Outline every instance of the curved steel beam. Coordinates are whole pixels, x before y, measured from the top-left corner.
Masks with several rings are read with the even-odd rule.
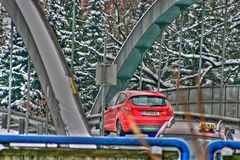
[[[88,126],[85,115],[82,109],[82,104],[78,95],[76,91],[74,91],[74,83],[70,77],[70,73],[62,51],[54,33],[37,0],[0,0],[0,1],[11,17],[27,48],[34,66],[36,70],[44,93],[47,97],[47,101],[54,123],[57,133],[61,135],[70,135],[72,136],[77,135],[86,136],[90,136],[90,132]]]
[[[131,78],[135,72],[140,63],[142,58],[153,44],[158,37],[162,31],[163,26],[170,24],[181,12],[183,10],[194,3],[194,0],[157,0],[150,8],[142,17],[136,25],[126,40],[118,54],[113,64],[117,64],[117,85],[106,88],[105,93],[106,91],[106,102],[108,102],[115,93],[122,90],[126,88]],[[101,105],[102,89],[100,89],[90,113],[92,115],[100,112]]]

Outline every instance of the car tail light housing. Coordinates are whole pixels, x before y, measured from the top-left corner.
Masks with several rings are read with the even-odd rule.
[[[168,115],[173,115],[173,109],[171,105],[170,106],[168,110]]]

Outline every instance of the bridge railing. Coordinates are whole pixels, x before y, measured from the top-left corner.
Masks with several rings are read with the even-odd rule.
[[[153,146],[166,147],[173,147],[179,149],[180,153],[180,158],[184,160],[188,160],[190,157],[190,149],[187,143],[181,139],[161,138],[147,138],[125,137],[81,137],[59,136],[33,136],[13,135],[0,135],[0,144],[8,145],[11,143],[28,144],[27,147],[30,144],[57,144],[57,146],[64,144],[70,145],[75,144],[74,149],[76,149],[77,145],[85,145],[85,147],[90,144],[89,149],[94,149],[93,145],[110,146],[108,145],[125,146],[143,146],[149,145],[147,147]],[[215,141],[212,141],[207,147],[205,152],[205,156],[207,156],[209,160],[214,160],[214,153],[218,150],[220,150],[226,147],[235,150],[240,148],[240,141],[228,141],[219,140]],[[37,147],[37,145],[34,146]]]
[[[179,92],[180,93],[177,97],[177,89],[171,89],[161,90],[161,92],[165,94],[170,100],[172,105],[174,106],[174,110],[177,111],[185,111],[193,113],[200,113],[200,108],[199,106],[200,104],[204,106],[204,110],[205,114],[222,116],[227,117],[236,118],[240,118],[240,85],[225,85],[223,88],[223,95],[221,99],[220,93],[221,91],[220,86],[215,86],[201,87],[201,92],[200,92],[197,87],[180,87]],[[201,93],[202,97],[199,102],[199,98],[200,94]],[[178,103],[179,107],[176,107]],[[179,100],[178,102],[176,101]]]
[[[181,159],[185,160],[189,160],[190,156],[190,151],[188,146],[183,140],[179,139],[173,139],[169,138],[165,139],[157,138],[159,139],[151,138],[146,138],[122,137],[81,137],[59,136],[28,136],[14,135],[16,136],[8,135],[0,135],[0,143],[4,144],[17,143],[29,143],[33,144],[35,143],[39,144],[40,143],[47,144],[51,143],[52,144],[59,144],[59,145],[63,144],[72,145],[70,144],[79,145],[91,145],[90,148],[93,148],[92,144],[93,145],[111,145],[132,146],[150,146],[169,147],[173,147],[178,148],[181,153],[180,155]]]
[[[217,123],[220,119],[223,120],[224,124],[231,126],[239,127],[240,125],[240,119],[238,118],[226,117],[215,115],[205,114],[204,117],[206,121],[213,122]],[[88,123],[90,127],[94,127],[94,125],[97,129],[99,126],[101,114],[97,114],[93,115],[88,115],[87,117]],[[181,111],[175,111],[174,116],[177,118],[181,119],[185,119],[185,117],[186,113]],[[197,113],[193,113],[189,112],[188,115],[193,119],[199,119],[204,115]]]
[[[214,160],[214,154],[217,150],[221,150],[222,149],[225,147],[232,149],[240,149],[240,142],[238,141],[227,141],[217,140],[219,141],[214,141],[208,145],[206,152],[207,152],[208,158],[210,160]]]
[[[10,129],[14,130],[18,130],[19,131],[23,126],[23,130],[25,130],[25,123],[27,122],[24,122],[22,127],[20,127],[20,121],[24,119],[25,121],[26,117],[26,114],[21,112],[13,111],[12,109],[11,114],[11,118]],[[46,118],[41,118],[29,115],[29,133],[37,133],[38,128],[39,124],[45,124],[46,122]],[[6,115],[7,117],[7,111],[8,110],[0,109],[0,114],[1,128],[4,128],[3,121],[4,120],[3,116]],[[49,134],[56,134],[55,128],[53,123],[51,121],[49,122],[48,123],[48,130]],[[7,122],[5,122],[5,125],[7,125]]]

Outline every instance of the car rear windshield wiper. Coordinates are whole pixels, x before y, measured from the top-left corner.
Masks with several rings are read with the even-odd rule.
[[[162,105],[156,104],[152,105],[149,106],[151,107],[160,106],[164,106],[166,105],[160,104]]]

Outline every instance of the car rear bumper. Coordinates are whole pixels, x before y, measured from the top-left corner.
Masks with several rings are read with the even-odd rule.
[[[147,118],[143,119],[142,117],[138,118],[133,118],[131,121],[127,120],[123,120],[122,123],[122,127],[124,132],[135,132],[133,127],[137,126],[136,130],[139,130],[144,133],[153,132],[157,132],[166,121],[170,120],[171,116],[167,117],[162,117],[161,119],[151,118]],[[131,123],[133,124],[130,124]]]
[[[156,132],[160,129],[162,125],[138,125],[138,126],[141,131],[141,132],[146,133]]]

